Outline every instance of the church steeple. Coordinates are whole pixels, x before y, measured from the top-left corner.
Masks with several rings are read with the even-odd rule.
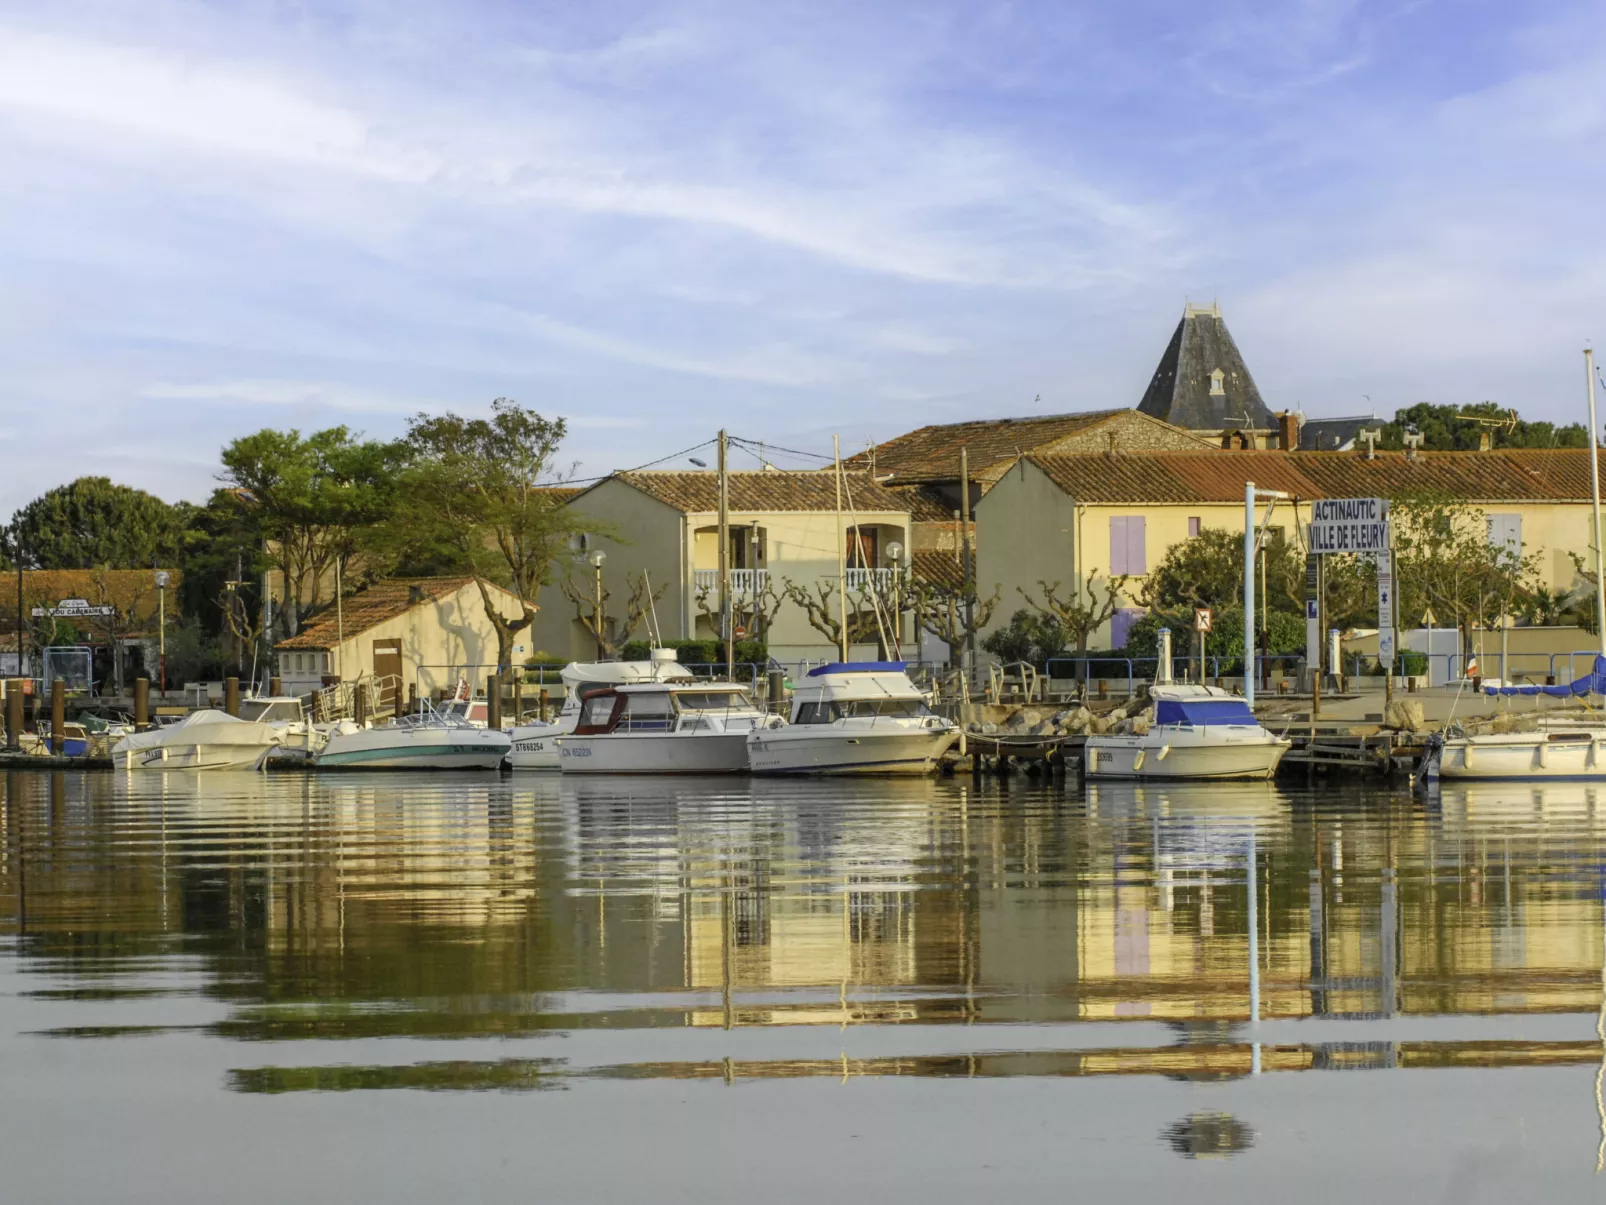
[[[1188,304],[1138,408],[1141,412],[1180,427],[1202,430],[1233,428],[1269,429],[1275,424],[1221,315],[1218,304],[1204,306]]]

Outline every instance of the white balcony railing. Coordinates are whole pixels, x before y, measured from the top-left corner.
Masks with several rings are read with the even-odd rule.
[[[849,594],[872,591],[879,593],[890,593],[894,583],[895,570],[888,568],[850,568],[845,571],[845,587]]]
[[[732,596],[753,596],[763,591],[767,581],[767,570],[733,569],[729,571]],[[717,569],[699,569],[694,571],[694,581],[697,591],[707,590],[717,595],[720,575]]]

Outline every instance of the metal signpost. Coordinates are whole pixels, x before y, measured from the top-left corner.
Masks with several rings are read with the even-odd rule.
[[[1210,608],[1195,608],[1195,621],[1194,628],[1197,635],[1199,662],[1199,680],[1202,685],[1205,681],[1206,676],[1205,669],[1206,663],[1207,635],[1212,630],[1213,622],[1213,615]]]
[[[1313,667],[1318,691],[1321,672],[1319,658],[1321,581],[1321,556],[1344,553],[1369,555],[1375,560],[1377,577],[1379,660],[1385,671],[1385,704],[1392,702],[1394,661],[1396,652],[1396,594],[1394,586],[1391,530],[1388,499],[1378,498],[1324,499],[1313,502],[1308,533],[1309,558],[1307,573],[1307,663]]]
[[[91,605],[86,599],[63,599],[57,606],[48,608],[36,607],[32,609],[32,617],[37,618],[80,618],[109,617],[116,614],[115,607],[107,605]]]

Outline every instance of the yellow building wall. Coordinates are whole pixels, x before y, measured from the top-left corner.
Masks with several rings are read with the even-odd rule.
[[[1020,589],[1035,593],[1037,580],[1107,580],[1112,560],[1110,519],[1123,516],[1144,516],[1144,575],[1133,575],[1121,593],[1122,606],[1136,607],[1146,576],[1160,564],[1170,547],[1189,538],[1190,519],[1197,519],[1201,529],[1217,528],[1242,534],[1244,527],[1243,503],[1200,505],[1077,505],[1033,465],[1026,464],[1002,478],[977,506],[978,580],[984,592],[998,586],[1003,596],[988,631],[1007,625],[1011,613],[1022,605]],[[1520,515],[1524,554],[1537,554],[1539,583],[1552,590],[1567,590],[1582,584],[1569,554],[1588,555],[1591,511],[1586,503],[1482,503],[1475,507],[1486,515]],[[1309,503],[1278,502],[1268,525],[1284,529],[1284,539],[1303,543],[1303,528],[1309,521]],[[1111,626],[1108,622],[1088,640],[1091,649],[1108,647]],[[1072,569],[1064,570],[1069,540]]]

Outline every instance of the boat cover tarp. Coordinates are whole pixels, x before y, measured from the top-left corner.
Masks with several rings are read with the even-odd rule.
[[[1483,689],[1487,695],[1520,696],[1544,695],[1559,698],[1583,696],[1589,694],[1606,695],[1606,656],[1596,655],[1592,672],[1574,680],[1569,684],[1552,686],[1537,684],[1487,686]]]
[[[1241,699],[1212,699],[1208,700],[1157,700],[1155,723],[1162,724],[1223,725],[1259,725],[1247,703]]]
[[[884,673],[904,672],[909,664],[905,661],[893,661],[873,662],[850,662],[826,664],[810,670],[808,676],[812,677],[835,674],[880,672]]]

